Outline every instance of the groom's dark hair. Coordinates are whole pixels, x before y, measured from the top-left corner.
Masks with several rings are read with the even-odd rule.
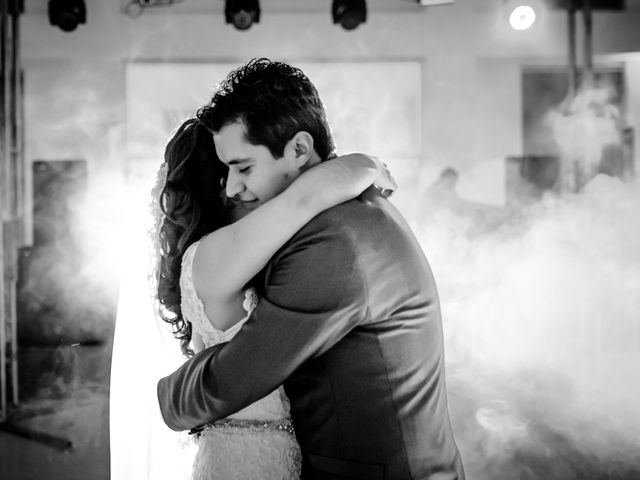
[[[272,61],[265,58],[253,59],[241,67],[229,73],[219,86],[210,103],[199,110],[196,117],[213,132],[218,132],[226,125],[240,121],[245,124],[247,141],[254,145],[265,145],[276,159],[284,156],[284,146],[298,131],[306,131],[313,137],[315,150],[322,160],[326,160],[334,151],[335,147],[322,102],[315,87],[301,70],[285,63]]]

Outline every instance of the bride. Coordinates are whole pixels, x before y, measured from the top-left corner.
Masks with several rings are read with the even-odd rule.
[[[259,300],[251,282],[273,256],[299,229],[320,212],[355,197],[373,184],[385,190],[394,190],[396,186],[385,166],[373,157],[360,154],[351,154],[326,161],[301,174],[285,191],[248,214],[226,197],[224,185],[228,168],[217,159],[212,134],[195,118],[183,123],[168,144],[156,191],[159,206],[157,295],[160,317],[171,325],[185,355],[190,356],[205,348],[231,340],[242,327]],[[204,426],[191,434],[198,445],[191,476],[194,480],[233,479],[298,479],[300,474],[300,453],[290,419],[288,400],[281,386],[262,399],[225,419]]]

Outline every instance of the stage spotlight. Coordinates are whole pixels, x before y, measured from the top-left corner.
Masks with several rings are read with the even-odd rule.
[[[48,16],[50,24],[54,26],[58,26],[62,31],[69,32],[75,30],[79,23],[86,24],[86,7],[83,0],[49,0],[48,5]]]
[[[529,29],[542,20],[547,9],[546,0],[503,0],[502,11],[512,29],[519,31],[524,31]]]
[[[526,30],[530,28],[535,23],[536,19],[536,13],[533,7],[526,5],[517,5],[511,12],[509,16],[509,22],[512,28],[516,30]]]
[[[365,0],[334,0],[332,6],[333,23],[339,23],[345,30],[352,30],[359,26],[361,23],[365,23],[367,18],[367,8]]]
[[[225,11],[226,23],[232,23],[238,30],[247,30],[254,23],[259,23],[260,15],[260,8],[258,0],[226,0]]]

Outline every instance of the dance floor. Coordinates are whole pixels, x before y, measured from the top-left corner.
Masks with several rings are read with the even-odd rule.
[[[0,429],[0,480],[86,480],[109,480],[108,391],[108,378],[103,368],[109,364],[110,351],[104,346],[95,346],[71,351],[66,347],[23,350],[23,378],[28,396],[13,424],[23,435]],[[464,385],[457,384],[455,378],[450,378],[448,383],[451,414],[469,480],[638,480],[640,476],[640,460],[631,458],[607,461],[582,452],[560,433],[545,425],[527,420],[527,441],[518,443],[497,441],[478,424],[485,420],[500,421],[499,412],[494,412],[494,419],[484,419],[478,412],[478,406]],[[75,375],[70,378],[65,367],[63,362],[72,362]],[[41,439],[25,438],[35,432],[44,434]],[[50,367],[45,372],[35,369],[36,365]],[[27,383],[37,378],[39,383],[36,387]],[[88,373],[103,369],[97,376]],[[96,382],[95,378],[102,378],[103,382]],[[135,425],[131,433],[135,436]]]
[[[97,345],[88,347],[33,347],[23,348],[20,355],[21,365],[21,382],[24,401],[10,423],[0,427],[0,480],[109,480],[108,373],[110,358],[110,345]]]

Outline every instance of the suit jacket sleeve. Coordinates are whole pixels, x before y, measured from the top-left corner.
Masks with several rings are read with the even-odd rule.
[[[186,430],[226,417],[265,396],[282,384],[295,369],[306,360],[323,353],[366,318],[366,289],[355,245],[346,227],[331,220],[330,210],[317,217],[300,231],[273,258],[266,270],[264,290],[257,307],[239,333],[228,343],[212,347],[197,354],[172,374],[160,380],[158,384],[158,396],[162,415],[168,426],[174,430]]]

